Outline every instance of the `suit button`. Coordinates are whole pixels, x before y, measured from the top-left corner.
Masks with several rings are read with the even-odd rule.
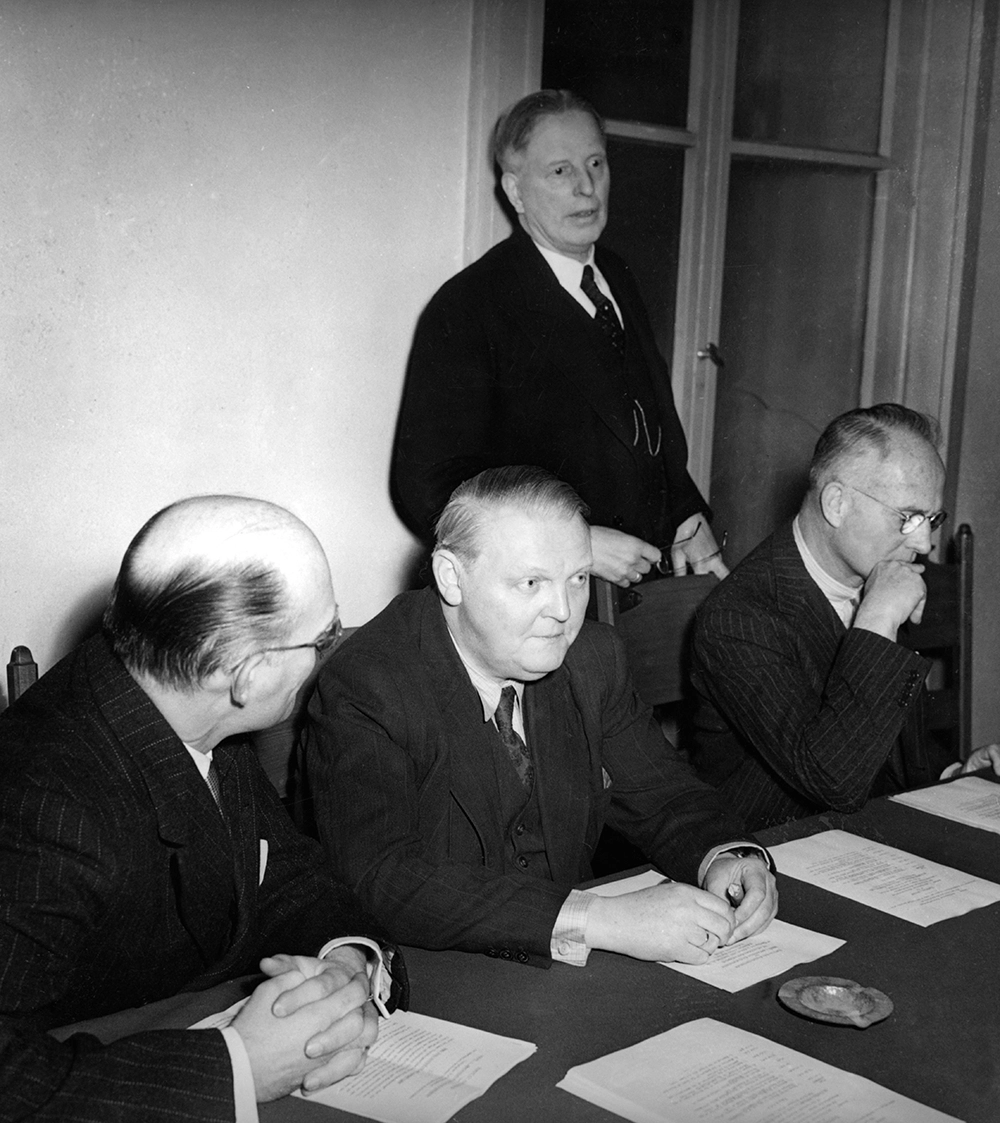
[[[519,824],[515,830],[515,834],[519,836],[523,835],[525,831],[525,827],[524,824]]]
[[[500,954],[497,949],[491,947],[485,950],[485,954],[489,957],[496,958]]]
[[[528,955],[524,951],[520,950],[515,954],[516,961],[523,964],[528,962]]]
[[[516,860],[518,865],[522,868],[527,868],[529,863],[528,858],[524,855],[519,855]]]
[[[513,958],[512,952],[508,949],[504,948],[500,953],[500,958],[508,961]]]

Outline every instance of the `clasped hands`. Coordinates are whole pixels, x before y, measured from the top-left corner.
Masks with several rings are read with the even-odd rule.
[[[643,960],[675,961],[698,965],[704,964],[718,947],[737,942],[764,929],[777,912],[778,897],[775,878],[762,857],[722,853],[710,864],[701,889],[682,883],[666,882],[635,892],[613,897],[595,897],[588,912],[585,940],[589,947],[624,953]]]
[[[363,1069],[368,1050],[377,1038],[378,1017],[370,997],[365,955],[359,948],[346,945],[334,949],[323,959],[282,954],[264,958],[259,967],[269,977],[257,987],[231,1024],[243,1041],[252,1069],[258,1103],[276,1099],[300,1087],[305,1093],[314,1092]]]

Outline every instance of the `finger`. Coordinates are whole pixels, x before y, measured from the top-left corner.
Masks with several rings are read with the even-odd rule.
[[[662,551],[652,544],[645,542],[641,542],[640,551],[640,557],[644,559],[650,565],[658,564],[662,559]]]
[[[291,970],[299,970],[296,957],[281,953],[276,955],[264,957],[259,964],[261,971],[270,977],[275,977]]]
[[[302,1091],[304,1095],[312,1094],[362,1070],[367,1060],[368,1047],[358,1047],[342,1050],[312,1070],[303,1080]]]
[[[682,547],[671,547],[670,553],[671,557],[671,564],[674,576],[685,576],[687,565],[685,553]]]
[[[377,1033],[377,1025],[371,1028],[362,1008],[355,1008],[342,1017],[330,1020],[309,1037],[304,1046],[306,1056],[316,1059],[327,1057],[348,1048],[357,1048],[373,1044]]]
[[[340,1017],[363,1004],[368,999],[368,979],[362,972],[350,979],[343,973],[330,971],[320,973],[305,980],[297,986],[282,993],[272,1006],[272,1013],[277,1017],[286,1017],[310,1004],[328,1001],[336,1004],[336,1012],[333,1016]]]

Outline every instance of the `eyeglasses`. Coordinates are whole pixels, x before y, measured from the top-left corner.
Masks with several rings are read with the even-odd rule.
[[[931,513],[927,513],[919,511],[907,512],[894,507],[850,484],[844,485],[875,502],[899,516],[901,520],[900,533],[904,535],[909,535],[919,528],[926,520],[932,533],[942,525],[947,517],[947,512],[941,510]]]
[[[670,551],[671,547],[661,549],[661,558],[655,565],[656,570],[663,575],[672,575],[673,571]],[[723,534],[718,550],[693,562],[684,562],[694,568],[694,567],[721,555],[728,541],[728,531]],[[674,547],[690,541],[697,536],[702,526],[703,521],[699,520],[693,533],[685,538],[671,543]]]
[[[343,634],[343,626],[338,614],[329,626],[315,641],[300,644],[270,647],[259,650],[256,654],[271,652],[302,650],[311,648],[315,650],[318,660],[323,658],[336,647]]]

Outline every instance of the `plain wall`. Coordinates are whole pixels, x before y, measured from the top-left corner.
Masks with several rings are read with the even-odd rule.
[[[328,552],[345,624],[364,623],[403,587],[416,547],[392,510],[387,483],[389,457],[408,348],[419,311],[442,281],[461,268],[472,5],[463,0],[0,0],[0,652],[28,643],[43,671],[71,646],[104,599],[128,540],[152,512],[183,495],[226,491],[261,496],[289,506],[314,528]]]

